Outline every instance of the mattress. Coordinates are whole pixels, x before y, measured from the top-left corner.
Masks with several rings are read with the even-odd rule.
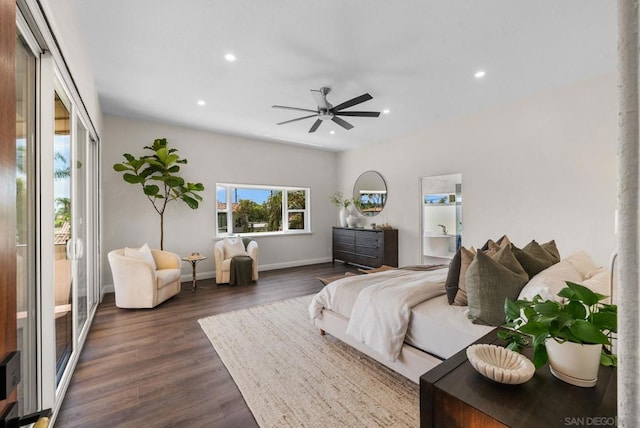
[[[410,320],[405,338],[405,343],[432,354],[442,359],[447,359],[493,329],[495,327],[473,324],[467,317],[467,307],[449,305],[445,294],[421,303],[413,307]]]

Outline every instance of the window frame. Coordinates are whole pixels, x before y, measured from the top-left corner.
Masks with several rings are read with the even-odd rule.
[[[274,236],[287,235],[306,234],[311,233],[311,211],[310,206],[311,192],[310,188],[298,186],[286,186],[255,184],[244,184],[220,182],[215,184],[216,188],[215,221],[215,238],[221,238],[232,236]],[[257,232],[233,232],[233,223],[234,220],[232,210],[233,204],[232,199],[233,189],[246,189],[261,190],[278,191],[282,193],[282,219],[281,217],[282,230],[277,231]],[[292,191],[303,191],[305,195],[305,209],[296,208],[288,209],[288,192]],[[301,211],[304,221],[304,228],[300,229],[289,229],[289,213],[295,213]],[[217,195],[220,188],[225,188],[226,193],[225,210],[218,209],[218,199]],[[219,213],[225,213],[227,221],[226,228],[227,232],[220,232]]]

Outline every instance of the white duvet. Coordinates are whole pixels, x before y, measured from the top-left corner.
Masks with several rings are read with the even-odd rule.
[[[321,317],[322,308],[327,308],[349,318],[347,334],[370,347],[389,361],[394,362],[400,353],[409,321],[411,308],[417,304],[445,293],[444,284],[448,270],[444,269],[432,271],[412,271],[399,269],[372,274],[346,278],[330,283],[313,298],[309,308],[311,318]]]

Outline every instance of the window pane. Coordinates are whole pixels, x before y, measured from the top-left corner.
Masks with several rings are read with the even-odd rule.
[[[276,231],[282,230],[282,192],[265,189],[232,188],[232,207],[233,233],[246,233]]]
[[[76,268],[76,276],[73,281],[77,291],[77,321],[76,328],[78,333],[82,332],[88,317],[88,275],[87,250],[86,246],[87,238],[87,225],[88,227],[86,204],[89,195],[87,183],[88,178],[87,169],[87,155],[88,133],[86,129],[79,118],[76,119],[76,156],[72,161],[74,180],[76,187],[75,194],[76,198],[74,206],[75,211],[73,215],[75,223],[74,232],[74,236],[77,243],[75,252]]]
[[[293,191],[288,191],[287,195],[288,209],[305,209],[305,202],[306,204],[305,195],[306,191],[302,190],[297,190]]]
[[[289,212],[288,217],[288,226],[289,230],[305,230],[304,217],[304,212]]]
[[[217,223],[218,233],[228,233],[227,216],[227,187],[217,186],[216,191],[216,199]]]
[[[260,185],[251,186],[237,185],[221,183],[216,185],[217,189],[217,205],[216,209],[218,237],[227,234],[257,234],[262,233],[307,230],[309,226],[307,221],[309,206],[308,200],[310,189],[294,187],[290,188],[277,186],[271,187]],[[284,201],[286,191],[286,202]]]
[[[228,217],[226,212],[218,212],[217,215],[218,233],[227,233],[227,217]]]
[[[72,350],[73,339],[72,322],[72,261],[68,257],[66,246],[72,234],[71,208],[71,141],[70,114],[69,110],[57,93],[55,93],[55,126],[54,149],[54,190],[55,212],[54,226],[55,230],[54,242],[55,250],[55,320],[56,342],[56,383],[60,381],[69,360]]]
[[[270,191],[270,195],[264,205],[267,218],[267,231],[283,231],[282,219],[283,221],[282,204],[282,191],[274,190]]]

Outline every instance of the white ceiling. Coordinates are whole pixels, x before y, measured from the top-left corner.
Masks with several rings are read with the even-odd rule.
[[[473,112],[544,90],[610,72],[616,67],[616,1],[610,0],[299,0],[75,0],[103,111],[109,114],[146,119],[224,133],[282,142],[318,146],[331,150],[342,150],[407,134],[436,121]],[[345,118],[355,126],[350,132],[326,120],[314,134],[307,133],[315,119],[311,118],[280,126],[275,123],[302,116],[306,113],[270,108],[276,104],[315,109],[309,90],[326,86],[333,88],[327,99],[334,105],[368,91],[374,99],[351,109],[380,111],[388,107],[392,113],[375,118]],[[224,56],[231,51],[239,58],[234,64],[225,61]],[[478,69],[487,70],[483,80],[473,78]],[[203,108],[195,103],[200,99],[207,103]]]

